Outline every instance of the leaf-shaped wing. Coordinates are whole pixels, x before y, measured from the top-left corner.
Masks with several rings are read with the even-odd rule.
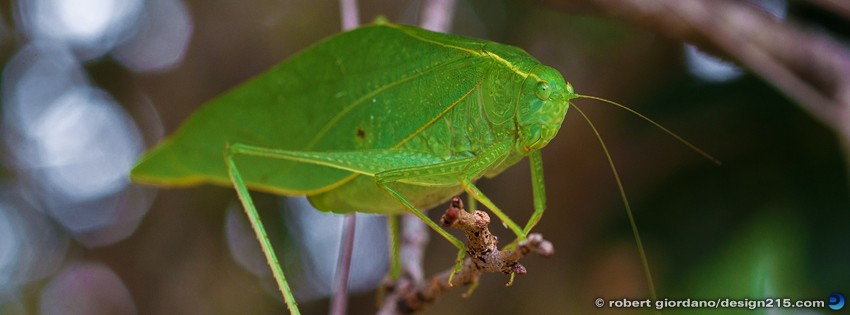
[[[131,172],[133,180],[162,185],[192,185],[206,182],[230,186],[223,158],[225,143],[238,143],[286,150],[324,152],[386,149],[391,148],[418,131],[472,89],[481,81],[490,60],[482,51],[485,41],[431,32],[412,27],[392,24],[366,26],[331,37],[305,50],[257,77],[211,100],[189,118],[176,132],[145,155]],[[294,195],[310,195],[331,189],[351,178],[353,173],[324,166],[265,158],[240,156],[235,160],[249,187],[278,193]]]

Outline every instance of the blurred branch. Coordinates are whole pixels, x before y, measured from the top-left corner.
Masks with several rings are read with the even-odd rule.
[[[335,280],[337,288],[332,298],[330,314],[341,315],[347,313],[348,291],[348,281],[353,250],[356,225],[356,213],[351,213],[344,216],[343,233],[337,268],[337,275]],[[343,31],[355,28],[359,25],[359,13],[357,4],[357,0],[340,0],[341,22]]]
[[[848,18],[850,18],[850,2],[843,0],[806,0],[812,3],[817,4],[823,7],[828,8],[838,13],[843,15]]]
[[[359,13],[357,5],[357,0],[340,0],[340,7],[342,22],[342,27],[343,31],[355,28],[359,25]]]
[[[428,30],[439,32],[447,33],[450,31],[456,4],[456,0],[429,0],[425,2],[423,10],[421,27]]]
[[[413,214],[406,214],[402,216],[402,223],[404,227],[401,233],[401,252],[400,252],[402,268],[414,281],[424,281],[423,263],[426,249],[429,238],[429,229],[424,222]]]
[[[528,235],[528,240],[517,243],[516,249],[498,250],[498,238],[490,233],[488,226],[490,222],[489,216],[486,212],[477,210],[470,213],[463,209],[463,205],[459,197],[453,197],[450,206],[440,220],[441,225],[462,230],[466,233],[468,241],[466,251],[469,256],[463,262],[461,270],[451,277],[453,267],[446,270],[427,281],[423,281],[410,274],[404,274],[400,280],[388,288],[389,293],[378,314],[404,314],[420,312],[432,304],[444,293],[459,285],[465,285],[470,286],[469,293],[477,287],[479,276],[484,273],[493,272],[500,272],[504,274],[517,274],[522,275],[526,273],[525,267],[518,263],[518,260],[532,253],[537,252],[544,257],[549,257],[555,252],[551,243],[544,240],[540,234],[535,233]]]
[[[337,315],[341,315],[346,314],[348,297],[348,281],[353,251],[356,226],[356,213],[351,213],[344,216],[343,233],[340,249],[336,272],[335,283],[337,288],[332,300],[330,314]]]
[[[846,142],[850,137],[850,57],[850,51],[824,35],[813,32],[793,23],[781,21],[753,6],[728,0],[536,0],[540,3],[556,9],[574,12],[591,12],[629,21],[672,38],[694,44],[702,50],[731,59],[747,67],[796,101],[814,116],[841,134]],[[847,15],[850,5],[836,0],[808,0],[814,3],[835,8]]]

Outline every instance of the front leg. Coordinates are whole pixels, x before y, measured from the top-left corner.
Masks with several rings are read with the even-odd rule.
[[[524,229],[523,232],[526,236],[530,231],[539,221],[545,209],[546,205],[545,187],[544,183],[542,159],[540,150],[536,150],[531,153],[529,157],[529,162],[531,170],[531,174],[534,200],[534,212]]]
[[[511,145],[506,143],[493,146],[484,151],[484,153],[475,158],[461,173],[459,178],[464,189],[468,194],[488,208],[509,228],[514,232],[520,241],[526,240],[526,235],[520,227],[515,223],[497,207],[471,182],[477,175],[482,173],[495,163],[501,160],[501,158],[509,152]]]

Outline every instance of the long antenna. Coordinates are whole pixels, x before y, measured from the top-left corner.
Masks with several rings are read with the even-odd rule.
[[[637,228],[635,221],[622,184],[619,176],[608,150],[596,128],[587,116],[578,107],[571,103],[585,119],[593,130],[604,151],[614,175],[631,224],[639,252],[644,268],[644,270],[651,296],[653,300],[658,300],[654,285],[643,246]]]
[[[628,111],[646,120],[675,138],[693,150],[702,155],[713,162],[719,166],[723,164],[718,160],[676,134],[652,120],[632,109],[618,103],[605,99],[597,97],[591,96],[581,95],[577,95],[577,97],[582,98],[594,99],[612,104]]]

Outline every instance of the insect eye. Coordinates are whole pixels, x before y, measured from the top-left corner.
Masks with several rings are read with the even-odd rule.
[[[552,92],[549,83],[545,81],[539,81],[536,87],[535,93],[538,98],[544,101],[548,99]]]

